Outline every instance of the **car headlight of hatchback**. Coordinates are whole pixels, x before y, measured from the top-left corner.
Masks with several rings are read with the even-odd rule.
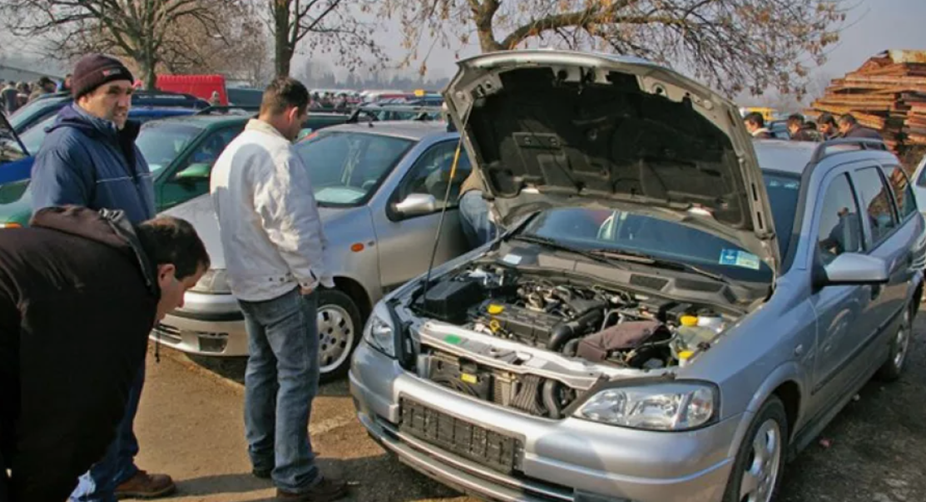
[[[395,358],[395,330],[391,316],[385,303],[381,302],[375,306],[371,315],[364,328],[363,337],[364,341],[377,350],[390,357]]]
[[[608,388],[599,391],[585,402],[575,413],[576,417],[597,422],[629,428],[658,431],[683,431],[697,428],[713,422],[719,410],[719,392],[716,386],[701,382],[672,382],[646,385]]]
[[[215,269],[210,269],[204,273],[202,277],[190,291],[209,294],[231,294],[231,290],[228,283],[227,270],[223,268],[217,268]]]

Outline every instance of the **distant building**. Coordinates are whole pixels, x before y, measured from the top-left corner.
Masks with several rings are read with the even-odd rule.
[[[55,80],[59,80],[63,79],[63,76],[49,73],[38,72],[0,63],[0,78],[5,82],[13,81],[18,82],[36,82],[40,77],[46,76]]]

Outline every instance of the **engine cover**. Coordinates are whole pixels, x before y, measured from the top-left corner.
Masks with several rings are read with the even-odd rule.
[[[494,333],[500,336],[508,336],[516,339],[521,342],[535,346],[546,346],[554,327],[563,320],[549,314],[513,305],[491,301],[483,302],[478,308],[478,317],[488,319],[488,327]]]

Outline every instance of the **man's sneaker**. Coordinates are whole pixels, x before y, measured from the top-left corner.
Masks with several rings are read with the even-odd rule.
[[[258,478],[263,479],[271,479],[272,475],[272,469],[262,469],[252,468],[252,475]]]
[[[323,478],[306,492],[293,493],[278,489],[277,492],[277,499],[292,502],[331,502],[342,498],[347,495],[347,484],[341,481],[334,481],[327,478]]]
[[[149,499],[161,497],[171,494],[176,490],[176,486],[169,475],[163,474],[149,474],[141,469],[133,477],[119,485],[115,490],[115,495],[117,499],[137,498],[142,499]]]

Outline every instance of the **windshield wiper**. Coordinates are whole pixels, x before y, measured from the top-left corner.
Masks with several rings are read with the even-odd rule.
[[[592,260],[614,266],[616,261],[623,261],[625,260],[615,259],[597,252],[580,249],[565,245],[554,239],[534,235],[520,234],[511,236],[508,240],[513,240],[537,244],[553,249],[577,254]]]
[[[669,260],[642,253],[630,251],[619,251],[608,249],[597,249],[587,251],[594,254],[612,259],[620,260],[645,264],[660,268],[664,268],[690,272],[699,275],[710,278],[716,281],[728,284],[733,284],[727,277],[681,261]]]

